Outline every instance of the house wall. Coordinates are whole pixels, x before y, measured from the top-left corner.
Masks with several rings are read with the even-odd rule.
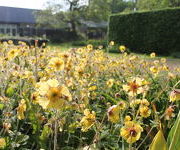
[[[0,23],[0,34],[6,34],[12,36],[16,36],[17,35],[18,25],[16,24],[10,24]]]
[[[11,36],[32,36],[30,37],[37,36],[43,36],[45,33],[44,29],[37,29],[35,26],[35,24],[25,24],[27,23],[14,24],[8,23],[10,24],[4,23],[0,23],[0,34],[5,34]]]

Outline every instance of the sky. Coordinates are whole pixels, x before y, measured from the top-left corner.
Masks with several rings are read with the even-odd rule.
[[[14,7],[25,8],[38,9],[42,9],[44,8],[44,4],[49,0],[0,0],[0,6],[7,6]]]
[[[61,3],[61,4],[65,10],[67,6],[66,5],[63,1],[64,0],[0,0],[0,6],[6,6],[15,7],[24,8],[37,9],[41,9],[45,8],[47,2],[50,1],[56,3]],[[84,0],[79,1],[82,3],[80,4],[85,4],[81,2]]]

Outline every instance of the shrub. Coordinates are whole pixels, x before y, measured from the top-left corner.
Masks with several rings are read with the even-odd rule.
[[[143,12],[139,12],[124,14],[117,14],[110,16],[109,23],[108,35],[109,41],[116,41],[114,42],[122,45],[125,45],[131,49],[132,51],[146,53],[155,52],[159,54],[168,55],[173,52],[176,52],[180,50],[180,22],[179,18],[180,14],[180,8],[176,8],[174,9],[167,9],[152,11]]]

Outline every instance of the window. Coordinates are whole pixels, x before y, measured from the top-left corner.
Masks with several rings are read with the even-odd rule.
[[[10,33],[10,29],[8,27],[6,30],[6,33]]]
[[[16,36],[16,29],[12,29],[12,35],[15,36]]]
[[[4,34],[4,29],[2,27],[0,30],[1,35],[2,34]]]

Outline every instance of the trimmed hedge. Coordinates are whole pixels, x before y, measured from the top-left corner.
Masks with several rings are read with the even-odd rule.
[[[175,8],[173,9],[167,9],[152,11],[142,12],[138,12],[126,14],[117,14],[110,16],[109,21],[108,36],[108,40],[110,41],[114,41],[120,45],[124,45],[131,49],[131,51],[143,53],[148,53],[155,52],[159,54],[165,55],[169,55],[180,51],[180,8]]]

